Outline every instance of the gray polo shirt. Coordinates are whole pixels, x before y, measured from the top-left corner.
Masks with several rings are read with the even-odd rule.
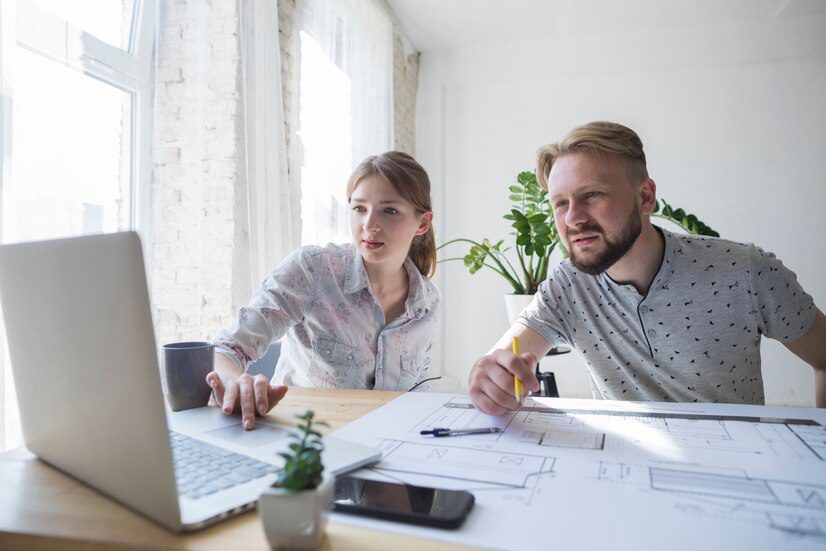
[[[794,274],[775,257],[752,244],[743,244],[721,239],[675,234],[661,229],[665,242],[663,261],[646,295],[640,295],[632,285],[617,284],[606,273],[594,276],[577,271],[567,259],[556,266],[549,279],[542,283],[532,303],[522,313],[518,321],[540,333],[554,345],[568,345],[580,354],[588,367],[594,398],[656,401],[709,402],[764,404],[764,392],[760,366],[760,343],[762,335],[785,342],[804,336],[813,322],[816,310],[811,296],[802,289]]]

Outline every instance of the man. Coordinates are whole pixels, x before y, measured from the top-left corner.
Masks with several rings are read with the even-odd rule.
[[[499,414],[517,407],[513,376],[521,378],[526,390],[539,390],[533,366],[552,346],[569,345],[579,352],[588,366],[594,398],[664,401],[686,401],[764,404],[764,396],[760,365],[760,342],[762,335],[776,339],[815,369],[816,406],[826,407],[826,320],[791,272],[773,255],[757,247],[721,239],[675,234],[652,225],[649,218],[656,204],[656,184],[648,176],[642,142],[633,130],[615,123],[593,122],[574,129],[560,142],[539,149],[536,172],[540,184],[547,189],[557,228],[570,258],[560,263],[542,285],[530,306],[488,354],[474,364],[468,387],[475,406],[484,413]],[[519,338],[522,354],[516,357],[510,350],[513,335]]]

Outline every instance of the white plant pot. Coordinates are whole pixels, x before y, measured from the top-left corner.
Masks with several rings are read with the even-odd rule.
[[[321,484],[315,489],[296,492],[291,492],[281,488],[271,487],[264,490],[259,498],[258,507],[268,541],[273,548],[285,548],[316,549],[320,544],[324,535],[327,519],[327,513],[331,510],[335,483],[335,475],[323,473]]]
[[[525,307],[527,307],[533,299],[535,295],[511,294],[504,295],[507,314],[510,326],[514,325],[519,315]]]

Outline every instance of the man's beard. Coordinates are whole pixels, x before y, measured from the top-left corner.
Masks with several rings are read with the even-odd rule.
[[[608,237],[597,224],[588,224],[578,229],[574,235],[568,234],[567,238],[569,255],[572,265],[579,270],[590,275],[597,275],[604,272],[626,254],[636,241],[641,232],[641,219],[635,210],[629,218],[628,222],[621,232],[617,239],[613,240]],[[579,256],[575,246],[570,243],[579,234],[596,233],[602,236],[605,243],[605,249],[595,257],[587,261]]]

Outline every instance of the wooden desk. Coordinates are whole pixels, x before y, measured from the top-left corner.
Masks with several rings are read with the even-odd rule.
[[[214,549],[222,551],[254,549],[269,549],[257,511],[252,511],[193,534],[179,535],[172,533],[43,463],[28,451],[18,450],[0,455],[0,549],[29,550],[53,549],[66,550],[145,548],[160,549]],[[320,418],[330,423],[332,431],[395,398],[400,393],[375,391],[308,389],[294,387],[269,416],[282,423],[296,425],[294,416],[312,408]],[[330,521],[321,550],[420,550],[426,545],[423,541],[415,538],[358,528]],[[427,549],[460,549],[455,546],[427,540]]]

